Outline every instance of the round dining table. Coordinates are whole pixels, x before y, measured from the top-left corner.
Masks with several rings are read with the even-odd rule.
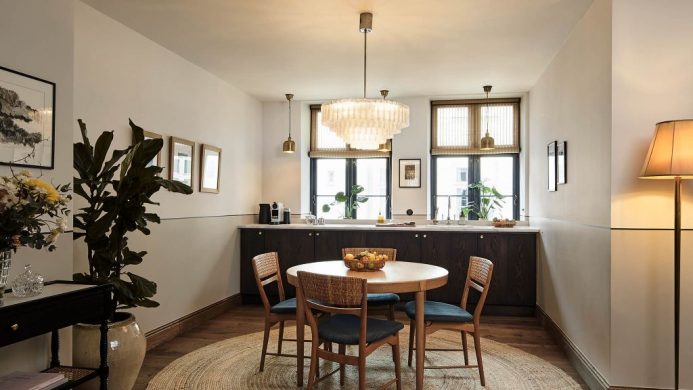
[[[286,272],[288,282],[294,286],[298,285],[297,272],[302,271],[331,276],[343,276],[363,278],[367,279],[367,292],[372,293],[415,293],[416,305],[416,314],[415,321],[417,329],[424,330],[424,310],[425,292],[445,285],[448,279],[448,271],[441,267],[427,264],[401,261],[388,261],[383,269],[378,271],[366,272],[350,271],[341,259],[336,261],[323,261],[298,265],[290,268]],[[296,288],[297,294],[296,332],[297,346],[297,386],[303,386],[304,361],[304,341],[305,311],[300,290]],[[417,331],[416,336],[416,390],[423,389],[425,342],[425,331]]]

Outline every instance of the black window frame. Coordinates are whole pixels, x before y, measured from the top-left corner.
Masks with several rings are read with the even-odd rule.
[[[480,181],[481,159],[487,157],[513,157],[513,192],[512,196],[513,208],[513,219],[519,220],[520,216],[519,193],[520,195],[520,165],[519,158],[521,150],[516,153],[508,153],[466,154],[462,153],[445,155],[433,155],[432,150],[428,150],[431,157],[430,166],[430,189],[429,193],[431,209],[430,208],[431,219],[436,217],[435,212],[437,205],[437,196],[447,196],[447,194],[437,194],[437,160],[441,158],[466,157],[469,159],[468,175],[468,184],[476,183]],[[433,135],[434,135],[433,127],[435,124],[434,111],[441,101],[431,101],[431,111],[430,146],[434,145]],[[478,205],[480,198],[479,190],[469,188],[468,201]],[[472,99],[470,100],[461,100],[449,101],[450,105],[457,103],[461,105],[472,104],[483,104],[486,100]],[[518,111],[516,118],[518,127],[521,122],[521,111]],[[472,220],[478,220],[478,216],[472,213],[468,218]],[[520,109],[521,100],[517,98],[517,110]],[[505,99],[492,99],[491,102],[497,102]],[[521,127],[518,131],[518,137],[521,137]]]
[[[520,182],[519,171],[519,153],[505,153],[501,154],[471,155],[436,155],[431,156],[431,176],[431,189],[430,194],[431,214],[431,218],[435,218],[435,211],[437,207],[437,196],[448,196],[448,194],[437,194],[437,159],[446,158],[465,157],[469,159],[468,176],[467,180],[470,184],[479,182],[481,174],[481,158],[506,157],[513,157],[513,194],[504,194],[502,195],[512,196],[513,208],[513,219],[519,220],[520,213],[519,202]],[[468,194],[468,201],[478,205],[480,198],[480,194],[478,190],[470,188]],[[474,214],[470,214],[469,220],[478,220],[478,217]],[[459,195],[450,194],[449,196],[454,197]]]
[[[345,168],[345,176],[346,178],[344,191],[347,196],[351,196],[351,188],[354,184],[358,184],[357,169],[357,160],[375,158],[386,160],[386,166],[387,170],[386,177],[387,182],[385,195],[363,195],[369,198],[376,197],[386,197],[386,203],[385,218],[390,219],[392,214],[392,195],[392,156],[388,157],[363,157],[359,158],[343,157],[346,161]],[[317,194],[317,161],[323,159],[332,159],[325,157],[314,157],[310,159],[310,195],[311,203],[310,208],[312,214],[317,216],[318,209],[317,198],[319,196],[332,196],[335,194]],[[358,219],[358,210],[355,210],[354,214],[350,216],[353,219]]]

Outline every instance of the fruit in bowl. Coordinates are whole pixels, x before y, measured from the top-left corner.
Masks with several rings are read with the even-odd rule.
[[[385,262],[388,260],[388,256],[383,254],[379,254],[376,252],[363,251],[355,255],[350,253],[345,255],[343,259],[345,265],[350,269],[356,271],[376,271],[381,269],[385,266]]]

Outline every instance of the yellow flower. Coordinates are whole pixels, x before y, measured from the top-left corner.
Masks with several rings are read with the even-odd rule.
[[[60,201],[60,195],[56,188],[50,184],[40,179],[31,178],[24,181],[27,186],[32,187],[38,190],[46,195],[46,200],[50,203],[54,204]]]

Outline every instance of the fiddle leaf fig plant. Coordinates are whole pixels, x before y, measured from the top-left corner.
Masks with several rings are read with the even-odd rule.
[[[343,203],[345,204],[345,219],[350,219],[354,217],[356,211],[360,206],[362,204],[368,201],[368,197],[358,195],[364,191],[364,186],[356,184],[351,187],[350,196],[341,191],[336,194],[334,198],[335,200],[329,204],[325,204],[321,207],[323,212],[329,212],[331,208],[338,204]]]
[[[474,204],[472,212],[474,212],[480,220],[490,220],[494,210],[502,208],[505,201],[503,195],[497,191],[496,187],[490,186],[486,186],[485,183],[480,181],[469,186],[469,188],[479,190],[480,200],[478,205]]]
[[[86,123],[78,119],[83,141],[74,144],[74,168],[78,175],[74,179],[74,192],[86,201],[86,207],[80,208],[74,216],[74,239],[83,239],[87,246],[89,272],[73,274],[74,281],[96,284],[111,283],[114,287],[115,309],[122,309],[136,307],[155,307],[160,304],[151,299],[157,292],[156,283],[130,271],[131,267],[141,263],[148,252],[135,250],[128,245],[128,235],[136,231],[149,235],[148,223],[161,223],[157,213],[148,212],[148,208],[159,204],[152,200],[152,196],[162,188],[178,193],[191,194],[193,188],[177,181],[163,179],[160,174],[164,168],[149,164],[163,147],[163,139],[145,139],[142,128],[129,121],[133,134],[133,144],[125,149],[116,149],[107,157],[113,138],[113,131],[102,132],[93,146],[87,135]]]

